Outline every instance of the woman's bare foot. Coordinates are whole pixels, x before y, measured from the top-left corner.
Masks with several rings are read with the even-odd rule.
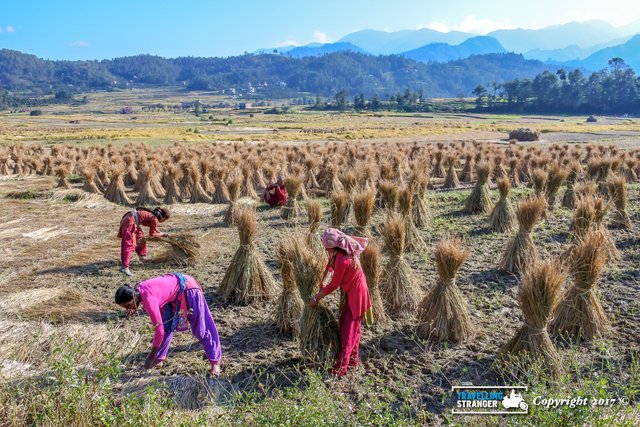
[[[221,368],[219,364],[212,364],[211,366],[210,373],[215,377],[220,377],[221,375]]]

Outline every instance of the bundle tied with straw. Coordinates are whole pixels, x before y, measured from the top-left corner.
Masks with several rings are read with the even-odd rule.
[[[389,212],[394,211],[397,203],[398,191],[397,185],[394,182],[390,181],[380,181],[378,183],[379,203],[379,207],[388,211]]]
[[[414,203],[413,204],[413,212],[412,214],[415,226],[419,228],[424,228],[428,223],[430,214],[429,211],[429,206],[427,200],[427,190],[429,182],[429,177],[424,173],[423,169],[414,169],[410,184],[413,194]]]
[[[570,271],[573,278],[573,285],[567,288],[554,314],[553,319],[550,324],[550,330],[559,335],[576,339],[590,339],[602,336],[609,327],[609,321],[596,293],[598,280],[608,259],[604,234],[598,230],[590,230],[586,236],[571,252],[571,257],[569,261]]]
[[[237,209],[237,202],[239,198],[240,194],[240,190],[242,183],[242,177],[235,175],[227,182],[228,198],[228,205],[223,218],[223,225],[227,227],[232,227],[235,223],[235,212]]]
[[[111,179],[105,191],[104,195],[105,199],[109,200],[110,202],[122,205],[131,205],[132,201],[131,200],[126,193],[123,177],[124,172],[121,167],[117,166],[111,171]]]
[[[334,191],[331,195],[330,201],[331,201],[330,213],[331,215],[331,226],[335,228],[342,228],[347,220],[348,208],[349,196],[347,192],[341,190],[339,191]]]
[[[199,257],[201,248],[200,239],[196,234],[189,232],[183,232],[169,235],[171,236],[152,236],[144,238],[146,241],[159,242],[168,246],[166,252],[157,259],[160,261],[164,261],[181,266],[193,265]]]
[[[568,175],[566,181],[566,189],[562,199],[562,206],[568,209],[572,209],[575,207],[576,199],[576,193],[575,188],[576,182],[581,171],[581,167],[580,162],[574,161],[569,164],[569,168]]]
[[[318,256],[322,256],[325,251],[321,243],[320,235],[318,231],[322,220],[322,208],[320,204],[317,200],[307,199],[306,202],[309,226],[306,238],[306,242],[308,246],[312,251],[312,252]]]
[[[360,262],[367,281],[372,307],[373,317],[375,323],[379,323],[384,322],[387,318],[382,299],[379,286],[380,276],[380,250],[377,244],[373,240],[369,240],[367,247],[360,255]]]
[[[503,177],[497,180],[497,186],[500,196],[499,200],[492,210],[490,217],[490,226],[493,231],[501,233],[511,232],[515,227],[516,221],[515,212],[511,203],[508,197],[508,194],[511,188],[511,180],[507,177]]]
[[[307,362],[321,366],[327,366],[333,364],[340,345],[340,341],[338,332],[339,328],[338,323],[330,309],[321,302],[313,308],[305,303],[300,320],[300,331],[299,342],[302,355]],[[297,287],[302,301],[308,301],[319,291],[325,267],[324,259],[314,255],[303,242],[303,238],[298,238],[298,242],[295,246],[294,273]]]
[[[550,261],[536,261],[524,275],[518,291],[517,299],[524,316],[524,324],[515,335],[501,350],[501,359],[514,362],[515,366],[526,368],[523,365],[522,354],[531,360],[539,360],[543,368],[547,369],[554,378],[558,378],[561,372],[560,359],[547,331],[547,326],[559,301],[560,289],[566,278],[565,274],[557,263]],[[524,365],[531,366],[525,361]]]
[[[84,171],[84,177],[85,177],[82,189],[84,191],[93,194],[102,194],[102,192],[99,188],[96,182],[96,178],[97,174],[96,168],[93,166],[87,166]]]
[[[256,213],[250,208],[237,209],[235,222],[237,226],[240,239],[240,245],[233,257],[231,262],[220,285],[219,293],[224,300],[244,305],[260,301],[269,300],[274,294],[276,286],[274,281],[254,243],[257,230]]]
[[[507,246],[501,262],[501,268],[513,274],[523,274],[529,266],[533,264],[537,258],[537,253],[532,236],[533,227],[539,222],[546,208],[546,199],[543,197],[530,197],[519,202],[516,211],[516,215],[519,225],[519,230]]]
[[[473,331],[471,319],[469,315],[465,297],[455,283],[456,276],[460,267],[469,255],[469,251],[461,247],[461,240],[454,238],[439,241],[434,252],[438,276],[436,283],[425,296],[418,307],[418,325],[417,334],[424,339],[431,339],[437,341],[463,342],[472,335]]]
[[[391,215],[382,232],[386,251],[389,257],[384,265],[380,278],[380,290],[386,313],[393,317],[412,317],[415,313],[418,303],[419,290],[413,273],[404,256],[406,226],[403,218],[398,215]]]
[[[531,183],[534,189],[536,197],[537,196],[544,194],[548,179],[548,173],[544,169],[540,168],[535,168],[531,174]]]
[[[426,244],[420,233],[414,223],[412,215],[413,198],[413,194],[410,188],[404,188],[399,192],[398,203],[399,209],[405,224],[405,251],[418,252],[423,250],[426,248]]]
[[[182,201],[180,195],[180,191],[178,185],[178,176],[180,172],[178,168],[174,166],[168,165],[164,172],[163,182],[166,189],[164,200],[164,204],[168,205],[173,204],[179,203]]]
[[[472,214],[488,212],[492,209],[493,205],[490,196],[487,182],[491,172],[491,165],[487,162],[481,162],[476,167],[476,175],[477,181],[472,191],[465,201],[464,211]]]
[[[136,204],[141,206],[144,205],[154,205],[161,204],[153,189],[151,183],[153,173],[151,169],[147,167],[141,173],[138,181],[140,184],[140,191],[136,200]]]
[[[614,214],[614,218],[611,227],[622,229],[627,229],[631,227],[631,223],[627,208],[628,199],[625,178],[619,175],[613,175],[607,182],[610,197],[615,207]]]
[[[190,182],[191,186],[189,203],[210,203],[211,199],[203,186],[202,181],[202,174],[200,170],[197,165],[191,163],[191,167],[189,172],[190,176]]]
[[[282,239],[279,244],[277,254],[279,262],[283,285],[282,291],[277,301],[275,313],[275,320],[276,326],[281,333],[296,338],[300,335],[300,319],[305,304],[296,288],[296,282],[294,272],[294,267],[296,252],[296,246],[297,242],[295,238],[289,236]]]
[[[547,184],[545,190],[546,198],[547,196],[548,209],[553,210],[555,203],[556,197],[559,190],[566,180],[569,173],[570,172],[559,164],[554,164],[549,168]]]
[[[353,201],[353,208],[356,225],[354,232],[356,236],[371,238],[371,231],[369,225],[375,206],[375,192],[371,187],[366,187],[355,194]]]
[[[446,162],[448,166],[448,171],[442,188],[451,189],[460,188],[460,181],[457,172],[455,168],[456,158],[453,156],[448,156]]]
[[[281,208],[281,216],[286,219],[297,219],[300,215],[300,208],[298,200],[303,184],[303,176],[290,175],[285,178],[284,183],[285,189],[286,187],[288,197],[286,205]]]

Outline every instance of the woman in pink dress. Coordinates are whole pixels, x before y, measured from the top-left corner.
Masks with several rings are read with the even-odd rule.
[[[310,299],[309,306],[315,306],[324,297],[339,287],[343,293],[344,302],[341,306],[340,325],[340,351],[332,373],[337,376],[345,376],[349,367],[357,367],[359,363],[359,346],[361,334],[361,324],[366,312],[372,308],[366,278],[359,261],[359,255],[366,247],[368,239],[349,236],[337,229],[329,228],[322,234],[322,243],[327,251],[329,258],[327,270],[334,272],[330,282],[327,286],[321,287],[320,291]]]
[[[162,223],[171,217],[168,209],[157,207],[152,210],[142,207],[138,207],[123,216],[121,220],[118,235],[121,240],[121,261],[122,265],[120,271],[131,277],[130,262],[134,249],[142,262],[145,259],[147,251],[146,244],[143,240],[144,234],[142,226],[149,227],[149,235],[154,236],[167,235],[158,229],[158,223]]]

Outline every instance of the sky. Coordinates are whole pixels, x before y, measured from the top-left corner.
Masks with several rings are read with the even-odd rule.
[[[333,42],[360,28],[392,31],[407,29],[430,28],[442,31],[457,30],[481,34],[497,29],[514,28],[536,28],[573,21],[600,19],[617,26],[640,20],[640,7],[636,6],[638,0],[544,0],[528,1],[506,0],[322,0],[242,0],[238,1],[190,0],[112,0],[108,1],[86,0],[0,0],[0,48],[14,49],[49,59],[104,59],[146,53],[167,57],[190,56],[231,56],[266,48],[305,44],[313,42]]]

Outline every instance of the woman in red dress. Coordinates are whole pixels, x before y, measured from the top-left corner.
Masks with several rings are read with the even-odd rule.
[[[287,203],[288,195],[286,188],[284,185],[284,179],[282,176],[278,176],[276,182],[266,187],[263,194],[263,199],[268,205],[272,207],[279,206],[283,206]]]
[[[323,286],[319,292],[310,299],[309,306],[315,306],[324,297],[339,287],[343,293],[344,302],[341,306],[340,325],[340,334],[341,348],[332,372],[336,376],[345,376],[349,367],[357,367],[359,363],[359,345],[361,334],[361,324],[366,312],[372,308],[366,278],[359,261],[359,255],[366,247],[368,239],[349,236],[337,229],[329,228],[322,234],[322,243],[329,256],[328,270],[334,273],[328,286]]]
[[[137,207],[123,216],[121,220],[118,235],[121,240],[121,261],[122,265],[120,271],[129,276],[133,276],[130,270],[130,262],[132,254],[135,250],[141,261],[144,261],[147,251],[146,244],[143,240],[144,234],[142,226],[149,227],[149,234],[152,236],[167,236],[158,229],[158,223],[162,223],[170,217],[169,209],[157,207],[152,210],[141,207]]]

